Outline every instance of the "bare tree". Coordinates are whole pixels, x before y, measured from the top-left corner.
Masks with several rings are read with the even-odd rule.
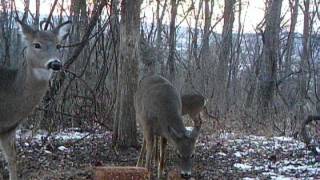
[[[279,39],[281,15],[282,0],[268,0],[265,17],[265,29],[263,35],[263,51],[260,72],[259,76],[258,89],[258,111],[259,119],[262,123],[267,118],[268,112],[269,107],[272,103],[275,88],[277,72],[277,65],[279,54]]]
[[[164,60],[162,56],[162,35],[163,27],[162,22],[164,17],[167,4],[167,0],[164,1],[164,4],[160,15],[160,5],[161,0],[157,0],[156,18],[157,20],[157,28],[156,45],[157,52],[156,57],[156,62],[159,63],[160,63],[161,74],[164,75],[165,73]]]
[[[224,22],[222,34],[221,44],[219,54],[218,64],[216,72],[216,81],[215,102],[220,102],[218,103],[217,103],[215,108],[219,113],[224,114],[226,110],[227,83],[228,63],[229,62],[231,57],[232,41],[232,34],[234,19],[235,19],[234,14],[234,8],[236,1],[237,0],[225,0],[224,13],[223,11]]]
[[[118,79],[117,92],[116,109],[116,113],[114,121],[114,137],[113,141],[118,145],[123,147],[134,146],[137,144],[136,135],[136,125],[134,103],[134,94],[136,90],[138,81],[138,61],[140,57],[139,52],[139,44],[140,40],[139,36],[140,30],[140,10],[141,0],[126,0],[121,3],[120,39],[119,50]]]
[[[33,24],[35,29],[39,29],[40,19],[40,0],[36,0],[36,12],[34,20],[34,23]]]
[[[169,41],[169,53],[167,63],[168,74],[168,78],[172,83],[175,79],[175,73],[176,69],[175,64],[175,58],[176,40],[176,20],[177,10],[179,2],[179,0],[171,0],[171,11],[170,20],[170,24],[169,29],[170,27]]]
[[[310,0],[304,0],[303,2],[304,6],[303,15],[304,15],[303,26],[303,35],[302,52],[300,64],[301,72],[299,75],[298,83],[298,87],[299,97],[298,101],[300,101],[299,110],[298,116],[299,115],[298,119],[303,120],[305,115],[304,105],[306,104],[306,100],[308,97],[308,92],[307,94],[308,88],[308,77],[309,69],[310,49],[309,51],[310,43]]]
[[[8,2],[4,0],[1,0],[0,9],[1,7],[0,16],[0,22],[1,34],[2,38],[4,41],[4,56],[3,65],[8,66],[12,65],[11,64],[11,56],[10,52],[11,46],[11,37],[12,31],[11,33],[12,17],[12,13],[13,7],[12,2]]]
[[[194,13],[193,12],[194,16],[195,24],[193,30],[194,28],[193,36],[191,42],[191,49],[192,59],[194,59],[195,63],[198,69],[199,67],[200,69],[200,59],[198,55],[198,44],[199,28],[200,30],[199,24],[199,20],[200,14],[202,10],[203,4],[203,0],[199,0],[198,8],[195,8],[193,7]],[[193,3],[192,7],[193,6],[196,6],[194,5],[196,3],[192,2]],[[208,6],[207,8],[209,8]],[[207,16],[206,18],[208,18]]]
[[[287,42],[286,47],[285,64],[286,73],[287,75],[290,71],[291,59],[293,49],[295,34],[295,29],[296,27],[298,14],[299,0],[289,0],[289,4],[291,13],[290,27]]]

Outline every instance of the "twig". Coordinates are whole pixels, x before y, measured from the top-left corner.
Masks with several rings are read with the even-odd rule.
[[[59,0],[55,0],[52,7],[47,20],[45,25],[44,30],[48,30],[47,29],[50,23],[50,21],[52,17],[53,12],[58,1]]]
[[[89,25],[88,26],[84,35],[81,42],[87,42],[88,38],[89,40],[90,35],[96,24],[104,7],[106,4],[105,2],[101,2],[96,9],[96,11],[92,17]],[[73,53],[73,55],[69,58],[65,64],[65,68],[68,69],[71,64],[76,60],[81,53],[81,52],[87,43],[80,43],[78,47]]]

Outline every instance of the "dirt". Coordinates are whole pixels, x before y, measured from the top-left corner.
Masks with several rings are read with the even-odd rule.
[[[249,136],[236,137],[235,135],[228,136],[202,135],[198,140],[194,162],[194,179],[204,180],[219,179],[258,179],[291,178],[302,179],[308,177],[312,179],[320,178],[320,165],[302,143],[293,139],[275,139],[263,137]],[[65,140],[50,138],[46,140],[42,138],[38,139],[30,138],[18,138],[17,144],[18,154],[18,168],[21,179],[31,180],[72,180],[93,179],[92,168],[96,166],[135,166],[139,153],[139,148],[130,148],[126,150],[115,149],[111,146],[111,133],[98,133],[97,135],[91,134],[82,138]],[[176,165],[178,160],[175,155],[174,150],[170,146],[169,153],[169,159],[167,163],[168,169],[172,169]],[[0,156],[1,160],[0,165],[0,172],[5,180],[8,178],[8,174],[3,156]]]

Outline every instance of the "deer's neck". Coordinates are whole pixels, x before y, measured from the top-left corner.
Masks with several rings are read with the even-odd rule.
[[[41,96],[44,94],[48,87],[48,83],[51,77],[52,72],[45,69],[35,68],[32,67],[30,62],[27,58],[26,61],[20,66],[17,79],[16,81],[16,85],[17,89],[20,89],[22,94],[25,96],[36,95]]]

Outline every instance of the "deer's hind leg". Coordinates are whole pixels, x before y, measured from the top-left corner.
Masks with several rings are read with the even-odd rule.
[[[144,136],[146,141],[146,162],[145,166],[151,173],[152,167],[152,159],[154,143],[154,135],[153,135],[149,132],[145,132]]]
[[[6,160],[7,160],[9,172],[10,180],[17,180],[17,170],[16,155],[16,151],[15,136],[15,132],[16,132],[15,128],[13,129],[8,131],[4,133],[0,134],[0,142],[1,148],[4,154]]]
[[[163,174],[164,168],[165,168],[166,158],[165,160],[166,156],[166,151],[167,143],[167,139],[163,137],[160,137],[160,150],[159,152],[160,156],[158,166],[157,175],[159,179],[160,179]]]

